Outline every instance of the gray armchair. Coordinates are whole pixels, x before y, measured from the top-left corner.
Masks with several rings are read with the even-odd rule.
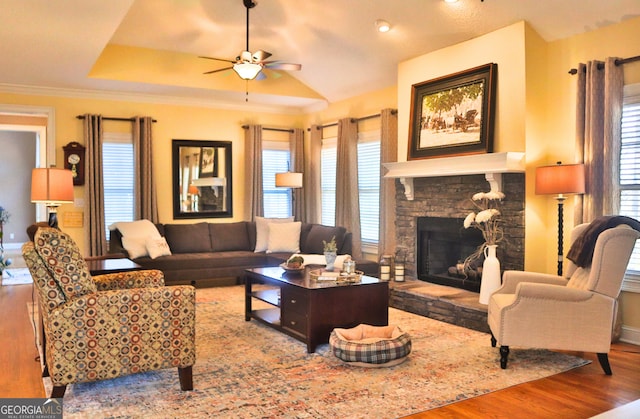
[[[591,352],[597,353],[600,364],[607,375],[612,374],[608,359],[613,328],[617,310],[617,302],[622,282],[632,251],[640,233],[627,225],[621,225],[600,232],[593,248],[593,257],[589,267],[579,267],[569,260],[566,264],[565,277],[547,274],[506,270],[503,275],[503,284],[490,298],[488,309],[488,321],[492,334],[491,340],[492,346],[500,345],[501,368],[506,369],[510,346]],[[590,224],[583,224],[574,228],[571,239],[573,243]]]

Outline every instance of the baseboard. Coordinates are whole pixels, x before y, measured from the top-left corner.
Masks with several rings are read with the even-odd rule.
[[[623,325],[621,329],[621,334],[620,341],[636,345],[640,345],[640,328],[637,328]]]

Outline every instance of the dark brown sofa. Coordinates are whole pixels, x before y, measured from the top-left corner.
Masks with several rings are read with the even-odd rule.
[[[245,269],[257,267],[277,266],[289,258],[292,253],[276,253],[254,252],[256,241],[256,222],[241,221],[229,223],[155,224],[159,232],[166,240],[173,254],[153,259],[147,256],[131,259],[146,269],[158,269],[164,272],[166,284],[189,284],[201,286],[216,286],[242,283]],[[339,254],[352,254],[352,236],[345,228],[325,226],[317,224],[302,224],[300,235],[300,254],[323,254],[323,241],[329,241],[335,236]],[[116,229],[111,231],[109,253],[122,253],[129,257],[122,244],[122,234]],[[368,275],[378,276],[378,266],[375,262],[364,260],[356,260],[357,269],[363,271]]]

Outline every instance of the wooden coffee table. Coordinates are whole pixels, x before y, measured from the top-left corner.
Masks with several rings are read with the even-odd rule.
[[[245,320],[249,321],[253,318],[277,330],[293,337],[307,344],[307,351],[312,354],[318,344],[327,343],[331,332],[335,327],[348,328],[363,324],[381,326],[388,325],[388,311],[389,293],[388,282],[364,275],[359,282],[347,283],[332,281],[318,281],[309,277],[309,267],[303,273],[289,273],[279,267],[249,269],[245,270]],[[255,299],[266,302],[269,307],[252,310],[252,302]],[[267,286],[254,289],[253,284],[266,284]]]

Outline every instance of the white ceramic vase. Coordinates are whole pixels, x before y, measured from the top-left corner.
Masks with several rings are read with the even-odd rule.
[[[324,252],[324,254],[326,262],[326,270],[331,271],[333,271],[335,266],[335,261],[337,257],[337,252],[333,251],[334,252]]]
[[[497,245],[487,245],[484,250],[485,259],[483,263],[482,276],[480,290],[479,303],[487,305],[491,294],[501,286],[501,282],[500,263],[496,256]]]

